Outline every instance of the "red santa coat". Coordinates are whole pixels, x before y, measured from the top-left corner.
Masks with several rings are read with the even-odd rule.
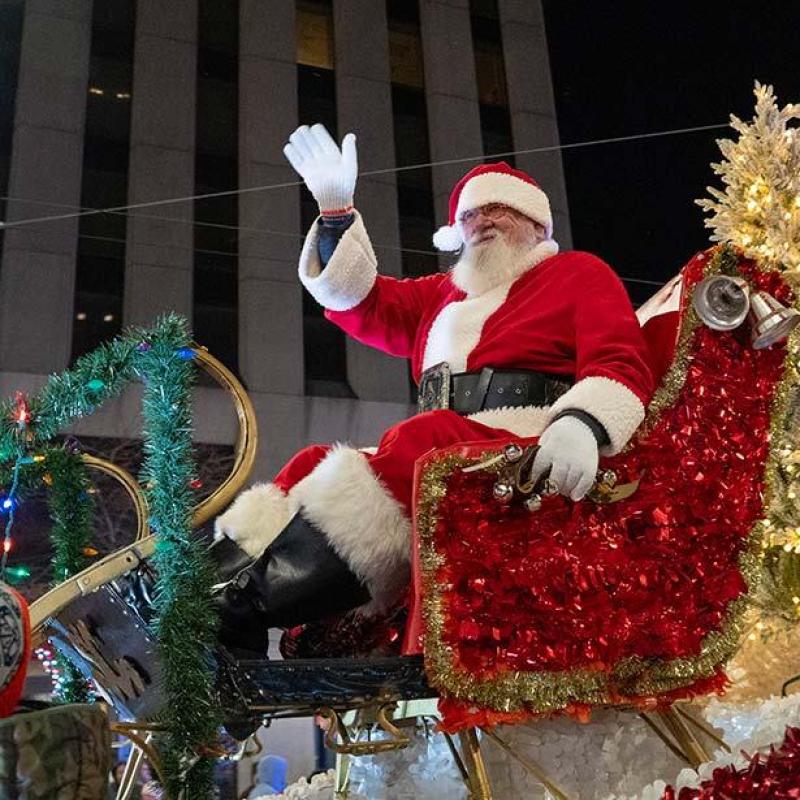
[[[543,241],[532,253],[531,263],[519,273],[510,273],[500,285],[476,297],[469,297],[445,274],[402,280],[378,275],[374,255],[360,216],[345,233],[325,271],[320,270],[314,228],[308,236],[300,262],[300,280],[326,309],[326,317],[356,339],[395,356],[410,358],[414,378],[418,381],[423,370],[445,360],[454,372],[475,371],[487,366],[502,369],[526,369],[573,378],[576,384],[551,408],[501,409],[481,412],[470,417],[493,427],[505,428],[521,436],[539,435],[550,418],[565,408],[578,408],[593,414],[608,431],[610,442],[605,455],[620,451],[644,417],[644,407],[654,389],[644,339],[624,287],[610,267],[590,253],[572,252],[558,254],[554,241]]]
[[[588,253],[559,253],[554,241],[541,242],[523,267],[503,273],[499,284],[477,296],[467,296],[447,274],[404,280],[378,276],[376,258],[359,215],[345,233],[324,270],[317,249],[318,225],[312,226],[301,255],[299,270],[301,282],[326,309],[326,316],[357,340],[396,356],[410,358],[415,379],[428,367],[447,360],[453,372],[474,371],[486,366],[502,369],[526,369],[574,378],[576,383],[550,407],[499,408],[463,417],[449,410],[427,412],[397,424],[385,432],[374,453],[347,447],[311,446],[292,458],[270,484],[257,486],[242,495],[221,520],[217,530],[231,536],[253,556],[261,553],[292,513],[300,509],[369,588],[376,609],[391,603],[408,584],[411,529],[411,502],[415,461],[430,449],[471,441],[537,437],[557,413],[570,408],[588,411],[605,427],[610,441],[601,452],[611,456],[623,448],[643,418],[652,387],[645,341],[623,286],[608,265]]]

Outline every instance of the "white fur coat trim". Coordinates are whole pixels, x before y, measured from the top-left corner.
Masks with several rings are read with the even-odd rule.
[[[449,303],[440,311],[429,329],[423,360],[423,370],[445,361],[449,363],[451,371],[455,373],[467,371],[467,358],[479,342],[484,325],[489,317],[503,305],[514,282],[541,262],[558,252],[558,244],[552,240],[544,240],[531,250],[529,258],[503,276],[502,282],[485,293]]]
[[[625,446],[646,415],[644,406],[636,395],[620,382],[603,376],[590,376],[580,380],[564,394],[550,408],[549,420],[562,411],[572,408],[582,410],[594,416],[604,427],[611,443],[600,449],[601,455],[609,456],[619,453]]]
[[[506,299],[510,288],[510,283],[496,287],[483,295],[449,303],[439,312],[429,330],[423,360],[423,370],[445,361],[449,363],[452,373],[466,372],[467,359],[480,340],[482,329],[488,317],[500,308]]]
[[[524,407],[504,407],[482,411],[469,415],[469,419],[493,428],[504,429],[521,438],[538,437],[544,430],[550,418],[550,411],[548,406],[526,406]]]
[[[257,558],[284,528],[290,519],[289,504],[286,496],[278,487],[271,483],[261,483],[254,486],[240,494],[226,512],[215,520],[214,529],[214,539],[218,540],[224,536],[229,537],[252,558]]]
[[[299,277],[303,285],[324,308],[334,311],[346,311],[356,306],[366,298],[375,283],[377,275],[377,261],[360,214],[355,211],[355,220],[343,234],[327,266],[323,269],[320,262],[318,250],[319,226],[316,220],[307,234],[299,261]]]
[[[411,524],[402,507],[375,475],[363,454],[354,449],[337,444],[309,475],[289,490],[289,499],[292,510],[298,510],[325,535],[329,543],[368,588],[372,599],[363,610],[369,613],[382,611],[390,606],[407,587],[410,576],[410,554]]]

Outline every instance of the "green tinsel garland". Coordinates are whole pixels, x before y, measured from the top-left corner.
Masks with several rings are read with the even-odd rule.
[[[193,760],[198,748],[213,741],[219,721],[213,690],[213,671],[210,654],[216,640],[216,617],[210,600],[215,574],[202,546],[190,536],[193,499],[190,483],[195,476],[191,453],[191,425],[189,402],[193,373],[192,363],[180,357],[180,348],[188,345],[188,332],[176,329],[174,336],[150,341],[151,347],[141,355],[140,368],[146,379],[143,401],[145,459],[140,480],[146,488],[151,524],[158,537],[154,560],[159,576],[156,629],[164,666],[165,681],[172,719],[181,723],[170,726],[164,749],[165,768],[169,778],[167,792],[175,798],[182,788],[187,798],[209,797],[213,786],[212,763],[209,759]]]
[[[134,377],[144,381],[144,427],[145,459],[141,477],[148,498],[151,526],[158,538],[154,560],[159,575],[154,628],[161,652],[167,696],[165,719],[169,730],[162,745],[169,795],[199,800],[212,797],[212,760],[197,755],[215,739],[220,716],[213,690],[216,617],[209,597],[215,574],[203,547],[192,539],[190,526],[193,499],[189,484],[194,475],[191,448],[190,394],[193,371],[191,341],[185,320],[169,314],[150,329],[131,330],[78,360],[72,369],[52,377],[36,396],[29,398],[30,423],[23,427],[13,418],[17,402],[9,399],[0,405],[0,476],[7,479],[17,461],[35,452],[45,456],[43,461],[26,464],[21,473],[23,486],[39,485],[46,472],[53,478],[50,502],[55,550],[54,568],[57,576],[72,575],[85,565],[84,550],[91,534],[91,502],[85,470],[78,457],[65,448],[47,446],[54,436],[74,419],[91,414],[98,405],[119,394]],[[77,681],[71,682],[71,691],[78,691]]]
[[[43,473],[49,475],[51,483],[48,499],[49,512],[52,521],[51,538],[54,548],[53,573],[56,584],[77,573],[87,566],[89,560],[85,552],[91,541],[93,530],[93,502],[89,493],[90,483],[86,468],[79,456],[64,447],[47,449],[41,466]],[[79,670],[64,657],[59,656],[57,660],[64,677],[60,691],[60,697],[65,703],[88,702],[91,697],[87,681]]]

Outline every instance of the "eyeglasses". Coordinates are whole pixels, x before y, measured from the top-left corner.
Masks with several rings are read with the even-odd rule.
[[[457,219],[460,224],[469,226],[474,223],[481,216],[493,221],[497,220],[507,215],[513,211],[510,207],[501,203],[492,203],[476,208],[467,210],[461,213]]]

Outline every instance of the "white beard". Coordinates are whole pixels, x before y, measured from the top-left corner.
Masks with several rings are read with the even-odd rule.
[[[479,296],[498,286],[509,284],[540,262],[558,252],[558,245],[553,239],[541,241],[534,245],[513,245],[502,234],[498,234],[495,238],[477,247],[466,245],[463,253],[449,274],[453,283],[470,297]]]

